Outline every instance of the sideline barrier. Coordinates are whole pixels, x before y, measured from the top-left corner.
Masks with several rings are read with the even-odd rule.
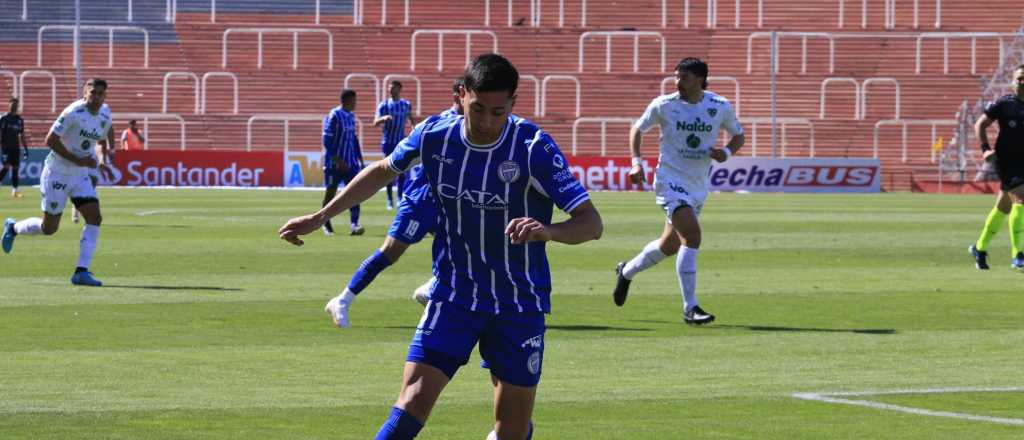
[[[879,192],[881,172],[879,159],[815,158],[785,159],[735,157],[723,163],[713,163],[710,175],[710,191],[791,192]],[[647,182],[642,187],[629,183],[628,175],[631,165],[631,157],[568,156],[569,168],[581,183],[589,190],[627,191],[634,190],[651,190],[656,159],[645,159],[645,169],[647,173]]]
[[[145,150],[143,151],[117,151],[114,160],[114,180],[101,180],[100,185],[139,186],[169,186],[188,187],[235,186],[242,187],[283,186],[281,152],[248,152],[233,150],[211,151]]]

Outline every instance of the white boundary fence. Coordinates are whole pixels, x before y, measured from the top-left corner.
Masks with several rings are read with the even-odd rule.
[[[114,36],[115,32],[137,32],[142,34],[144,39],[143,65],[144,69],[149,67],[149,34],[146,29],[138,26],[120,26],[98,25],[82,25],[78,27],[83,31],[104,31],[108,32],[108,67],[112,68],[114,65]],[[43,66],[43,36],[46,31],[69,31],[74,32],[76,26],[72,25],[41,25],[37,32],[37,66]]]
[[[266,33],[291,33],[293,37],[292,52],[293,50],[293,70],[298,70],[299,38],[299,33],[316,34],[325,34],[328,47],[327,69],[333,70],[333,34],[329,31],[325,29],[303,28],[278,28],[256,27],[239,27],[225,29],[222,36],[222,68],[227,68],[227,55],[229,35],[233,33],[257,33],[257,69],[263,69],[263,35]]]
[[[437,35],[438,49],[437,71],[443,71],[444,41],[444,35],[461,35],[465,36],[465,53],[466,65],[471,61],[471,39],[473,35],[486,35],[491,37],[492,41],[492,53],[498,53],[498,40],[497,36],[494,32],[486,30],[469,30],[447,29],[423,29],[414,31],[411,37],[410,59],[410,71],[416,71],[417,37],[421,35]]]
[[[605,37],[606,41],[606,72],[611,72],[611,45],[613,36],[622,36],[633,37],[633,72],[639,72],[639,39],[642,37],[651,37],[660,40],[660,71],[665,72],[666,43],[664,37],[661,33],[652,31],[589,31],[581,34],[579,38],[578,46],[579,72],[583,72],[584,60],[584,42],[589,37]]]

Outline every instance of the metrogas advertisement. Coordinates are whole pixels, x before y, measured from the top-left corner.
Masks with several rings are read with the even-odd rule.
[[[263,187],[283,185],[281,157],[281,152],[211,151],[145,150],[141,151],[117,151],[114,160],[113,180],[102,179],[99,184],[125,186],[230,187]]]
[[[45,159],[51,150],[47,148],[28,148],[28,158],[21,158],[19,170],[19,185],[25,187],[39,184],[40,175],[44,166]],[[9,172],[1,183],[8,187],[11,183],[11,177]]]
[[[789,159],[776,159],[741,157],[734,157],[723,163],[713,163],[710,173],[710,191],[791,192],[879,192],[881,178],[880,162],[876,159],[813,158]],[[577,156],[569,158],[570,168],[574,174],[588,190],[607,190],[612,191],[635,190],[650,190],[657,160],[645,160],[648,181],[641,186],[630,183],[628,178],[631,162],[630,157],[595,157]]]

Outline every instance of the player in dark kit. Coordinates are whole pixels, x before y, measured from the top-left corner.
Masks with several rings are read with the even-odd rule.
[[[985,160],[995,160],[996,167],[1001,183],[1001,189],[1011,197],[1013,205],[1009,213],[1009,226],[1013,257],[1011,265],[1014,269],[1024,270],[1024,245],[1021,240],[1024,236],[1024,65],[1020,65],[1014,71],[1014,81],[1016,94],[1005,95],[989,105],[975,125],[976,134],[981,142],[981,147]],[[971,246],[970,250],[979,269],[987,269],[987,250],[980,239],[979,243]],[[994,150],[990,147],[986,130],[991,125],[998,121],[1000,129]],[[986,224],[986,231],[981,235],[984,240],[991,224],[999,225],[1002,221],[998,207],[993,209]]]
[[[0,156],[2,156],[2,168],[0,168],[0,182],[6,177],[7,173],[11,172],[12,197],[21,197],[19,190],[19,174],[20,162],[23,155],[27,156],[28,152],[24,132],[24,121],[18,113],[19,102],[17,98],[11,98],[9,112],[0,118]]]

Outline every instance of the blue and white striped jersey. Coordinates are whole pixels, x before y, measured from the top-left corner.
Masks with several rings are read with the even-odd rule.
[[[430,191],[421,191],[421,188],[429,186],[425,174],[422,172],[423,168],[422,164],[416,164],[410,171],[410,179],[407,185],[405,197],[431,197]],[[450,108],[423,122],[428,122],[446,118],[460,116],[460,114],[454,108]]]
[[[418,125],[387,159],[394,172],[404,172],[421,160],[439,211],[439,224],[433,248],[434,274],[438,279],[431,297],[456,304],[469,310],[494,313],[550,312],[551,280],[544,241],[512,245],[503,231],[511,219],[529,217],[550,225],[554,204],[567,213],[589,199],[589,195],[569,170],[566,160],[553,140],[532,122],[510,115],[500,139],[491,145],[471,145],[464,135],[464,116],[432,119]]]
[[[362,161],[361,147],[357,135],[356,118],[354,114],[345,110],[340,106],[334,107],[324,121],[322,143],[325,150],[325,157],[323,165],[325,169],[333,168],[335,161],[342,161],[350,167],[361,167]]]
[[[405,123],[411,112],[411,105],[408,100],[402,99],[396,101],[390,99],[380,102],[377,108],[377,117],[381,117],[385,115],[391,115],[392,119],[381,124],[382,132],[381,145],[395,146],[405,137]]]

